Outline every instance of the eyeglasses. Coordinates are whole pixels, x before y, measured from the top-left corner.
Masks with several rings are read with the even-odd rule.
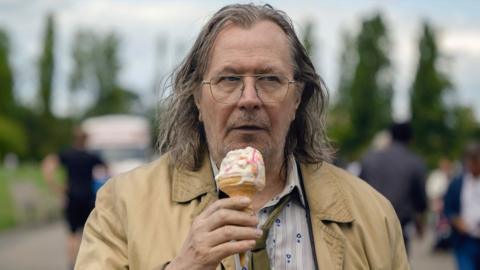
[[[210,81],[202,81],[202,84],[209,84],[212,96],[216,102],[228,104],[235,103],[239,100],[244,90],[245,85],[244,78],[249,77],[255,77],[255,87],[258,97],[265,103],[279,103],[283,101],[289,89],[289,85],[296,82],[281,75],[271,74],[257,74],[255,75],[221,75],[213,77]]]

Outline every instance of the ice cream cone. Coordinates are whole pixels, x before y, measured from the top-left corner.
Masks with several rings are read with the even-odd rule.
[[[237,197],[242,196],[247,197],[251,199],[257,191],[257,185],[252,183],[248,182],[241,183],[241,177],[237,176],[239,177],[234,177],[226,178],[219,180],[219,189],[226,193],[230,197]],[[246,266],[247,260],[247,253],[240,253],[239,256],[241,266]],[[253,214],[253,209],[251,204],[242,211],[249,214]]]
[[[219,189],[231,197],[235,197],[244,196],[252,199],[256,192],[262,190],[265,185],[265,171],[263,159],[261,153],[257,150],[251,147],[247,147],[242,149],[233,150],[227,153],[226,157],[222,160],[219,172],[216,177],[217,185]],[[247,262],[247,253],[239,253],[241,267],[246,266]],[[254,214],[252,205],[248,205],[243,211],[252,215]]]
[[[241,183],[241,177],[231,177],[229,178],[222,179],[218,182],[219,184],[219,189],[226,193],[230,197],[238,197],[243,196],[252,199],[254,195],[258,190],[256,185],[252,183],[248,182]],[[252,205],[248,205],[243,211],[250,214],[253,214],[253,210]]]

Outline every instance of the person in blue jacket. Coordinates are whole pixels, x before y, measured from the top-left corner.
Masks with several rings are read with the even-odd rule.
[[[444,199],[444,211],[452,227],[452,245],[459,269],[462,270],[476,270],[480,269],[480,143],[472,143],[467,148],[465,152],[465,170],[463,174],[453,180],[450,184]]]

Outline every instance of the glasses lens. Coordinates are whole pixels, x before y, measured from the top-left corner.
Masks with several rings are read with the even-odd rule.
[[[263,102],[282,102],[288,90],[288,79],[282,76],[278,75],[262,75],[257,78],[256,82],[256,86],[257,92],[259,96]]]
[[[242,78],[238,76],[218,76],[212,79],[211,88],[212,95],[216,101],[224,103],[234,103],[238,99],[241,94],[243,83]]]

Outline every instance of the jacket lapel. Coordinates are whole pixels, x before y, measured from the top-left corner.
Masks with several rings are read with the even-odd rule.
[[[200,169],[196,171],[192,171],[185,169],[180,169],[174,168],[172,171],[172,200],[176,202],[183,203],[188,202],[207,193],[216,194],[216,186],[212,171],[208,154],[206,154]],[[198,205],[204,208],[209,205],[205,203]]]
[[[325,162],[319,167],[308,165],[301,165],[301,171],[303,178],[306,195],[310,210],[315,251],[319,269],[343,269],[343,265],[345,254],[345,239],[339,230],[334,230],[338,228],[331,223],[350,223],[354,221],[350,205],[350,203],[336,180],[337,176],[332,173],[331,166]]]

